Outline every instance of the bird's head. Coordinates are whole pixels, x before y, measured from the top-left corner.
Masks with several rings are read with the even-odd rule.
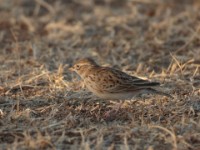
[[[89,58],[83,58],[85,59],[81,59],[75,62],[74,65],[70,68],[68,69],[71,71],[75,72],[81,76],[81,78],[84,73],[85,72],[89,69],[93,67],[94,67],[98,66],[95,61]]]

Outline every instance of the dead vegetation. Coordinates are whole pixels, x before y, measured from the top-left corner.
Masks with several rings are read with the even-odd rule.
[[[200,150],[200,37],[200,2],[195,0],[145,0],[141,1],[129,0],[86,0],[82,1],[74,0],[37,0],[33,1],[27,0],[0,0],[0,99],[0,149],[146,149],[151,150],[164,149],[168,150],[173,149],[184,150],[191,149]],[[127,100],[117,115],[107,119],[103,117],[105,112],[109,111],[115,102],[105,101],[98,99],[89,92],[79,89],[79,82],[77,76],[69,72],[68,68],[74,60],[81,57],[91,57],[102,64],[112,66],[132,74],[145,77],[164,83],[163,91],[170,93],[174,96],[173,100],[165,97],[152,95],[138,98],[131,100]]]

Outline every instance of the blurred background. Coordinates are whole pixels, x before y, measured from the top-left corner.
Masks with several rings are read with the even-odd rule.
[[[170,52],[175,54],[184,62],[193,59],[198,60],[200,55],[199,44],[199,28],[200,14],[199,12],[200,2],[193,0],[145,0],[141,1],[133,0],[76,0],[9,0],[0,0],[0,33],[1,61],[7,60],[18,59],[25,61],[33,61],[37,63],[45,64],[48,69],[55,69],[61,64],[70,64],[76,59],[82,57],[92,57],[100,62],[109,63],[116,67],[124,67],[131,70],[135,69],[139,64],[144,65],[151,70],[159,71],[169,66],[172,59]]]

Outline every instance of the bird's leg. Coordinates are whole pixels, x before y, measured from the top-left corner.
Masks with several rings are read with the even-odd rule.
[[[120,102],[114,105],[112,109],[104,113],[104,118],[107,119],[112,117],[115,116],[122,106],[124,102],[125,101],[120,101]]]

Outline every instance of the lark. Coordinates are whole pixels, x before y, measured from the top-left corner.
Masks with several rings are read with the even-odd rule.
[[[70,69],[70,70],[75,72],[80,76],[83,81],[86,88],[90,91],[95,95],[102,99],[113,100],[127,100],[137,96],[141,94],[157,94],[169,97],[169,98],[173,98],[172,96],[166,93],[157,90],[152,87],[157,86],[161,84],[157,82],[151,82],[148,80],[144,80],[140,78],[126,74],[126,73],[119,70],[113,68],[105,67],[99,65],[93,60],[89,58],[85,58],[75,62],[75,63]]]

